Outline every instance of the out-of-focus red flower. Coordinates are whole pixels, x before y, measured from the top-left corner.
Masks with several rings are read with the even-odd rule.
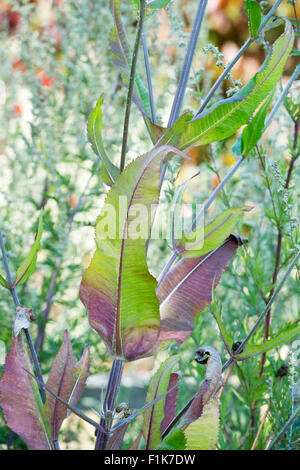
[[[41,86],[46,87],[52,87],[54,80],[55,79],[51,78],[48,77],[43,69],[39,69],[35,74],[35,77],[40,79]]]
[[[21,107],[18,105],[17,105],[13,108],[12,113],[13,115],[17,116],[21,116],[23,112]]]

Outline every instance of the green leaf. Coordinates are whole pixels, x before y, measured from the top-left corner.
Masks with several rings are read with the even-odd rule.
[[[201,227],[183,236],[182,240],[177,245],[178,252],[187,258],[193,258],[202,256],[219,247],[232,232],[238,218],[242,212],[251,210],[252,208],[245,206],[244,207],[227,209],[209,224],[203,227]]]
[[[5,278],[1,275],[0,276],[0,285],[5,288],[9,289],[9,285]]]
[[[23,284],[34,270],[36,264],[37,256],[40,246],[40,241],[42,236],[43,228],[43,214],[41,211],[39,218],[37,235],[34,243],[28,255],[24,261],[18,269],[16,275],[16,280],[14,286],[19,284]]]
[[[181,429],[173,429],[166,437],[162,443],[157,446],[156,450],[180,450],[185,449],[186,443],[186,439],[184,433]]]
[[[261,8],[259,4],[256,1],[252,0],[246,0],[245,7],[245,9],[248,15],[249,21],[249,26],[250,34],[252,38],[256,38],[257,36],[258,30],[261,23]]]
[[[154,0],[149,2],[148,3],[147,7],[148,6],[153,10],[155,10],[160,9],[165,7],[169,4],[171,0]]]
[[[246,157],[257,143],[263,134],[264,128],[265,119],[273,96],[273,94],[271,94],[255,115],[252,121],[244,128],[241,139],[242,139],[242,152]]]
[[[185,450],[215,450],[218,439],[219,433],[219,406],[217,401],[211,400],[206,406],[203,411],[203,414],[195,421],[190,424],[184,432],[186,440],[186,445]]]
[[[88,138],[96,155],[98,155],[102,162],[102,175],[103,181],[107,184],[111,185],[115,180],[119,174],[119,169],[112,163],[107,155],[103,145],[102,134],[102,113],[101,109],[103,102],[103,96],[102,94],[95,107],[89,115],[87,129]]]
[[[233,97],[220,101],[204,112],[195,121],[184,122],[180,128],[176,128],[177,123],[169,129],[169,138],[168,142],[172,145],[176,146],[181,149],[187,148],[195,144],[202,145],[216,141],[225,139],[231,136],[243,125],[247,123],[253,114],[269,93],[277,83],[281,76],[286,62],[293,45],[294,36],[293,29],[289,21],[285,21],[285,32],[275,42],[270,53],[261,68],[244,87],[237,92]],[[163,136],[162,142],[166,143]],[[170,137],[173,130],[173,138]]]
[[[232,145],[232,150],[234,154],[238,156],[242,155],[242,149],[243,151],[242,144],[242,134],[240,134],[237,139],[233,146]]]
[[[283,331],[276,337],[266,341],[260,345],[254,345],[248,344],[245,348],[243,352],[235,356],[234,357],[238,360],[244,360],[275,348],[289,340],[300,333],[300,324],[287,328]]]
[[[161,426],[167,412],[168,414],[171,406],[175,412],[177,393],[176,389],[175,398],[171,404],[170,399],[170,394],[145,411],[144,415],[143,432],[146,443],[146,449],[154,449],[162,441],[161,432]],[[146,399],[146,403],[148,403],[155,399],[168,391],[171,377],[174,370],[178,365],[178,357],[174,356],[165,361],[160,367],[155,375],[151,379]],[[167,401],[167,410],[165,405]],[[167,425],[171,420],[169,419]]]

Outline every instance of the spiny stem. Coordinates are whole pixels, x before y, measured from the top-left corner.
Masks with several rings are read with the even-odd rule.
[[[200,0],[198,6],[195,17],[185,57],[179,82],[173,104],[168,123],[168,127],[171,127],[176,121],[178,119],[184,96],[188,79],[189,77],[192,62],[194,55],[197,42],[207,3],[207,0]]]
[[[108,419],[107,413],[113,413],[115,406],[116,401],[120,386],[123,369],[124,365],[124,361],[120,360],[114,360],[110,373],[109,379],[107,387],[103,405],[103,411],[102,415],[100,422],[100,426],[106,430],[106,433],[99,431],[97,433],[97,437],[95,446],[95,450],[105,450],[107,444],[109,431],[111,427],[111,423]]]
[[[184,96],[187,84],[198,38],[200,31],[207,3],[207,0],[200,0],[198,6],[189,41],[178,85],[172,107],[168,123],[168,127],[171,127],[178,119]],[[167,168],[167,163],[163,162],[162,166],[160,182],[160,188],[161,188]]]
[[[10,291],[16,307],[20,305],[20,303],[16,291],[15,287],[13,287],[13,283],[8,262],[7,255],[1,229],[0,227],[0,243],[3,259],[3,260],[8,282],[10,287]],[[36,352],[30,333],[28,329],[24,329],[25,336],[30,350],[32,360],[39,380],[43,383],[43,379],[40,366]],[[42,393],[42,397],[45,402],[45,398],[46,399],[44,390]]]
[[[125,116],[124,122],[121,154],[120,165],[120,172],[122,172],[125,166],[125,161],[129,128],[129,123],[131,107],[132,96],[134,85],[137,60],[140,42],[142,34],[145,12],[145,0],[140,0],[140,11],[139,15],[138,26],[134,48],[131,67],[130,73],[128,93],[127,96]]]

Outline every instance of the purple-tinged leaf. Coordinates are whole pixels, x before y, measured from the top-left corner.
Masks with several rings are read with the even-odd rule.
[[[88,311],[90,324],[98,333],[105,342],[112,356],[116,359],[135,360],[153,353],[159,333],[160,321],[158,300],[155,293],[156,281],[149,272],[147,265],[145,240],[148,240],[156,206],[159,200],[159,185],[162,163],[167,154],[178,153],[177,149],[167,145],[160,147],[154,147],[151,151],[131,162],[119,176],[107,196],[96,226],[96,251],[90,264],[83,276],[80,288],[80,297]],[[141,229],[142,233],[138,233],[137,226]]]
[[[73,406],[69,403],[60,397],[54,392],[46,385],[43,383],[36,377],[32,374],[28,370],[24,368],[23,370],[30,376],[39,384],[42,389],[48,391],[50,395],[54,396],[55,399],[59,402],[63,404],[66,408],[85,421],[93,426],[98,430],[106,434],[106,430],[99,424],[90,418],[86,415],[79,409]]]
[[[81,359],[76,363],[73,376],[74,385],[69,398],[69,402],[73,407],[78,402],[84,390],[86,381],[88,377],[89,373],[90,363],[90,348],[88,344],[84,349]]]
[[[123,441],[124,437],[125,434],[128,427],[129,423],[125,423],[122,427],[118,428],[109,439],[106,446],[106,450],[119,450]]]
[[[235,253],[240,243],[240,238],[231,235],[219,248],[199,258],[195,258],[191,259],[185,258],[179,261],[170,271],[158,287],[156,292],[160,303],[161,321],[161,328],[159,341],[172,340],[182,343],[193,331],[195,316],[204,310],[204,308],[212,301],[212,288],[218,284],[223,270],[227,267]]]
[[[2,406],[7,424],[15,433],[19,435],[31,450],[48,450],[52,449],[50,431],[49,427],[43,418],[41,411],[43,406],[35,380],[26,373],[24,369],[31,370],[30,361],[26,350],[23,344],[21,334],[13,340],[11,349],[6,359],[4,373],[0,383],[0,405]]]
[[[153,449],[162,441],[161,432],[162,428],[164,429],[174,417],[177,397],[177,385],[178,374],[174,374],[173,370],[177,367],[178,361],[178,357],[174,356],[165,361],[160,367],[156,374],[152,378],[150,382],[146,400],[148,402],[154,400],[159,396],[169,391],[167,396],[159,401],[149,409],[145,411],[144,416],[143,432],[146,442],[146,449]]]
[[[86,347],[83,357],[76,366],[71,344],[66,330],[64,336],[63,343],[58,353],[53,362],[46,385],[56,394],[61,398],[72,405],[76,404],[83,390],[87,376],[89,366],[88,351]],[[52,440],[57,440],[59,430],[63,421],[67,415],[67,407],[56,399],[52,394],[46,393],[46,401],[42,411],[44,417],[51,429]]]
[[[164,418],[161,424],[160,429],[162,435],[164,432],[175,417],[176,412],[176,408],[178,393],[178,387],[175,387],[178,381],[178,374],[172,373],[170,376],[168,390],[171,390],[169,394],[166,397],[164,407]]]

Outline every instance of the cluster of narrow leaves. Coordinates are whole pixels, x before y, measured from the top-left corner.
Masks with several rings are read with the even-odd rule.
[[[30,374],[31,366],[28,354],[22,340],[22,336],[20,333],[13,341],[11,349],[6,359],[4,374],[0,383],[0,404],[3,409],[8,426],[23,439],[31,450],[52,450],[58,438],[58,434],[62,424],[67,415],[68,409],[51,394],[46,391],[46,400],[43,405],[36,380]],[[85,348],[80,360],[76,363],[73,355],[72,347],[66,330],[61,348],[53,362],[47,381],[46,386],[63,399],[74,406],[82,394],[89,371],[89,346]]]

